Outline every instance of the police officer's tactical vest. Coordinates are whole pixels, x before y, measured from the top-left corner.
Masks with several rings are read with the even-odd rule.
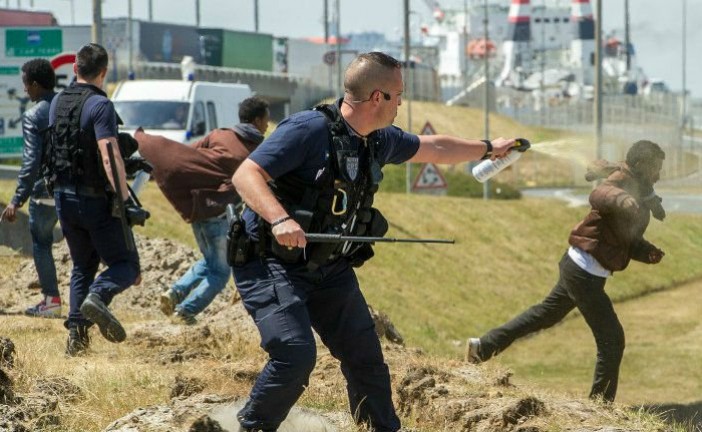
[[[104,92],[91,85],[71,85],[56,96],[55,119],[48,132],[42,166],[42,173],[48,184],[69,185],[87,187],[97,191],[104,191],[107,184],[94,132],[89,132],[81,129],[80,124],[81,113],[84,105],[88,98],[96,94],[106,96]]]
[[[330,104],[314,107],[316,111],[323,113],[328,122],[330,137],[329,157],[326,168],[311,184],[289,173],[269,183],[276,197],[306,233],[326,233],[359,236],[383,236],[387,230],[387,222],[377,209],[372,208],[374,195],[378,189],[382,176],[378,152],[385,135],[377,131],[362,139],[360,144],[354,142],[348,131],[337,105]],[[358,266],[374,255],[370,244],[347,243],[318,243],[308,244],[306,260],[308,268],[312,269],[341,257],[349,258],[353,266]],[[285,261],[300,262],[300,249],[286,257],[286,248],[280,247],[274,239],[270,244],[275,254]],[[259,223],[259,239],[272,238],[271,226],[261,219]]]

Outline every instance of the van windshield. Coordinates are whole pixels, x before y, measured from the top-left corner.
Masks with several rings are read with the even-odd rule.
[[[120,117],[124,123],[124,127],[128,129],[135,129],[139,127],[147,129],[181,130],[186,129],[188,113],[191,104],[184,102],[155,101],[114,101],[114,107]]]

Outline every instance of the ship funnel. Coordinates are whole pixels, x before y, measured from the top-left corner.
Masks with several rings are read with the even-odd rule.
[[[578,81],[584,85],[594,85],[594,50],[595,52],[594,40],[595,25],[590,0],[572,0],[571,7],[571,20],[573,31],[573,38],[571,42],[571,50],[570,54],[571,64],[575,70]]]
[[[530,0],[512,0],[509,11],[508,20],[508,31],[502,47],[502,53],[504,60],[504,66],[495,84],[499,86],[503,85],[514,84],[513,77],[517,77],[516,68],[529,69],[529,65],[531,57],[530,50],[531,33],[530,22],[531,11]]]

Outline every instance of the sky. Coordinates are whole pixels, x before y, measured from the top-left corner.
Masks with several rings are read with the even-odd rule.
[[[702,97],[702,57],[698,55],[702,45],[702,26],[695,26],[692,17],[702,17],[702,0],[629,0],[630,10],[631,37],[637,51],[638,63],[649,77],[665,80],[672,89],[678,91],[683,88],[683,2],[687,5],[686,87],[697,97]],[[259,31],[279,36],[296,37],[323,36],[323,0],[259,0]],[[389,38],[397,39],[403,25],[403,0],[340,0],[340,25],[342,35],[350,32],[373,31],[385,33]],[[200,0],[200,26],[254,31],[254,0]],[[48,10],[54,13],[60,24],[72,24],[71,4],[74,5],[75,24],[89,24],[92,18],[91,1],[84,0],[0,0],[0,6],[29,8],[31,2],[36,10]],[[195,25],[195,0],[152,0],[154,21]],[[605,34],[614,29],[623,40],[624,16],[624,0],[603,0],[603,27]],[[103,0],[103,18],[127,17],[128,0]],[[412,15],[413,26],[431,22],[431,12],[424,0],[410,0],[410,10],[418,12]],[[148,0],[133,0],[133,16],[138,19],[148,19]],[[463,0],[439,0],[440,5],[445,8],[463,8]],[[571,0],[531,0],[536,6],[543,2],[569,5]],[[481,4],[481,0],[466,0],[469,5],[473,3]],[[335,0],[329,0],[330,9],[334,7]],[[596,1],[592,0],[594,10]],[[503,0],[506,5],[510,0]]]

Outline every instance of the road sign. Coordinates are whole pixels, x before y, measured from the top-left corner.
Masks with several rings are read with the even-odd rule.
[[[46,57],[55,55],[61,52],[63,48],[62,29],[7,29],[5,32],[5,57]]]
[[[49,60],[55,72],[57,81],[56,86],[58,90],[66,88],[72,80],[74,75],[73,69],[73,65],[75,62],[76,57],[75,53],[62,53]]]
[[[447,184],[445,179],[436,165],[431,163],[422,164],[420,171],[413,184],[413,191],[423,191],[446,192]]]
[[[433,127],[429,121],[427,121],[423,127],[420,132],[420,135],[435,135],[436,133]]]
[[[336,62],[336,52],[332,51],[327,51],[323,56],[323,60],[325,64],[330,65],[330,66],[335,64]]]
[[[0,95],[0,159],[9,158],[18,158],[22,156],[24,141],[22,134],[21,122],[23,113],[29,106],[30,101],[28,96],[24,94],[21,76],[21,64],[27,59],[18,59],[17,65],[6,65],[0,66],[0,88],[5,89]],[[73,66],[75,59],[75,53],[62,53],[49,59],[56,75],[56,90],[65,89],[70,83],[74,75]],[[27,36],[30,41],[46,42],[46,38]],[[15,54],[20,52],[15,50]]]

